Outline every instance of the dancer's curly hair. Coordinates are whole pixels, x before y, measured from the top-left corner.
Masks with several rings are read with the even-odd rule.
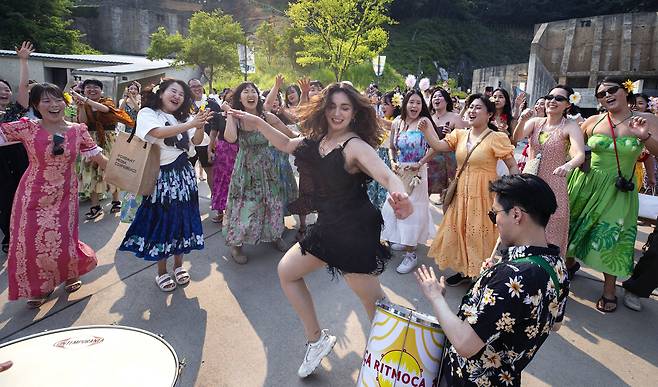
[[[374,148],[379,146],[384,136],[384,131],[380,126],[374,109],[371,104],[369,99],[362,95],[352,86],[345,82],[331,83],[315,98],[300,107],[298,114],[300,121],[301,131],[304,136],[314,140],[319,140],[328,132],[328,122],[324,113],[331,103],[332,96],[336,93],[341,92],[345,93],[351,102],[354,112],[354,116],[350,125],[351,130],[359,136],[364,141]]]

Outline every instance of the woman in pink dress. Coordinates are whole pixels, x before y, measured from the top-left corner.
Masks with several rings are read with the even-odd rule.
[[[585,146],[582,133],[576,121],[566,118],[573,105],[570,100],[574,94],[574,90],[570,87],[565,85],[557,85],[548,95],[544,97],[546,117],[536,117],[528,120],[523,128],[518,128],[513,134],[513,140],[518,141],[522,138],[529,138],[529,160],[539,156],[540,160],[537,175],[547,182],[554,192],[558,205],[556,212],[552,215],[546,228],[547,240],[560,248],[560,256],[564,257],[567,252],[570,216],[569,203],[567,189],[567,176],[571,170],[581,165],[585,159]],[[525,111],[525,115],[530,116],[532,111]],[[525,116],[520,120],[526,120]]]
[[[88,246],[78,240],[78,182],[75,169],[76,157],[80,154],[104,167],[107,161],[90,136],[85,125],[71,123],[64,120],[65,99],[61,90],[55,85],[45,83],[36,85],[31,91],[29,104],[40,119],[32,121],[25,119],[0,125],[0,144],[18,141],[24,144],[28,154],[29,165],[20,182],[14,200],[11,217],[11,235],[8,258],[9,301],[27,297],[29,307],[40,307],[58,285],[65,282],[65,290],[72,293],[81,287],[80,276],[94,269],[97,263],[94,251]]]

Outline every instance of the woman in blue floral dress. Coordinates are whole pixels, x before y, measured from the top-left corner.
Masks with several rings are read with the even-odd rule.
[[[190,116],[192,96],[188,84],[179,80],[167,79],[144,93],[143,107],[138,114],[136,135],[145,141],[151,142],[160,148],[160,170],[154,191],[151,195],[145,196],[118,250],[135,252],[136,256],[146,260],[158,262],[158,274],[155,281],[162,291],[173,291],[177,285],[184,285],[190,282],[190,276],[182,266],[183,255],[204,248],[204,238],[199,209],[197,184],[194,170],[188,159],[189,154],[194,155],[194,145],[199,145],[205,138],[204,126],[213,114],[211,110],[203,111],[192,117]],[[167,258],[174,256],[174,280],[167,271]]]

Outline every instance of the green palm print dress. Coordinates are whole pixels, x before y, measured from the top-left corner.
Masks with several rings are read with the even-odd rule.
[[[587,174],[576,168],[569,178],[568,188],[570,211],[569,247],[567,256],[579,258],[587,265],[601,272],[617,276],[628,276],[632,273],[639,204],[637,191],[623,192],[616,188],[615,184],[618,174],[614,147],[612,137],[604,134],[593,134],[586,143],[592,148],[591,169]],[[627,179],[631,180],[636,161],[643,148],[639,140],[633,136],[617,137],[617,146],[622,174]]]

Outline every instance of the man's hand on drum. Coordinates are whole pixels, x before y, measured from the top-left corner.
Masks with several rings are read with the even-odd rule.
[[[411,215],[413,211],[413,207],[411,201],[406,193],[392,192],[388,200],[388,201],[394,211],[396,218],[400,219],[404,219]]]
[[[429,266],[429,270],[424,264],[414,272],[414,274],[420,286],[421,290],[427,299],[431,301],[440,297],[443,297],[445,293],[445,277],[442,275],[438,281],[436,277],[433,268]]]
[[[6,361],[2,363],[0,363],[0,372],[6,371],[7,370],[13,366],[13,362],[11,361]]]

